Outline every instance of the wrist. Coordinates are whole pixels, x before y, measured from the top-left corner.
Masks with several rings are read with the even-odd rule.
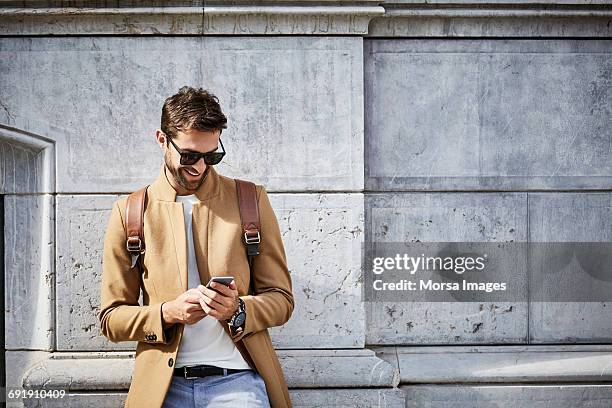
[[[164,328],[168,328],[169,327],[175,323],[172,318],[171,315],[170,311],[171,303],[169,302],[163,302],[161,307],[162,315],[162,324]]]
[[[239,332],[243,330],[245,326],[246,320],[246,313],[244,301],[240,297],[238,300],[238,308],[228,321],[227,321],[231,329],[234,334]]]

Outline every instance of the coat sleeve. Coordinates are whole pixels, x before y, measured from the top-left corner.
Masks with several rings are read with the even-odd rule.
[[[270,327],[282,325],[288,321],[294,309],[294,300],[292,292],[292,284],[286,260],[286,256],[277,219],[269,201],[265,188],[257,185],[258,195],[258,205],[260,216],[260,233],[261,241],[258,255],[253,258],[253,265],[251,273],[254,294],[241,297],[245,303],[246,319],[244,330],[232,336],[233,341],[238,341],[249,334],[263,330]]]
[[[101,333],[113,342],[134,341],[169,344],[174,331],[174,326],[164,329],[161,310],[162,304],[140,306],[138,301],[141,288],[141,279],[139,270],[131,268],[131,256],[126,247],[126,232],[118,200],[113,205],[104,240],[103,260],[102,265],[101,300],[100,310],[98,317],[101,327]]]

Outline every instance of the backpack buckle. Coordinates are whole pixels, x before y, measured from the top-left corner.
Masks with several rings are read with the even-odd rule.
[[[244,234],[244,238],[245,242],[247,245],[254,244],[259,244],[260,242],[260,234],[258,230],[246,230]],[[255,235],[251,234],[255,233]]]
[[[127,249],[130,253],[137,252],[141,254],[144,253],[144,249],[142,240],[137,236],[131,236],[129,237],[128,237],[126,245]]]

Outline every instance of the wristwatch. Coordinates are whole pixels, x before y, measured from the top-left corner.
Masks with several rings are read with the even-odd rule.
[[[229,323],[232,334],[236,334],[240,332],[244,329],[244,325],[246,320],[246,312],[244,302],[240,297],[239,299],[239,303],[237,311],[234,314],[227,322]]]

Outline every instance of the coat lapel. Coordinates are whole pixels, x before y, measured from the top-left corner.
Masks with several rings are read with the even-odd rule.
[[[177,260],[180,285],[184,293],[188,288],[188,263],[187,240],[183,212],[183,206],[181,202],[176,202],[176,191],[169,182],[165,164],[161,166],[158,177],[149,189],[149,199],[160,201],[166,209],[164,217],[168,217],[167,221],[171,228],[165,239],[171,239],[173,244],[166,248],[173,250],[174,254],[167,254],[167,256],[175,256]],[[209,279],[208,263],[209,221],[209,205],[211,199],[218,196],[220,191],[220,183],[218,173],[211,166],[205,179],[201,186],[196,190],[195,195],[201,201],[193,206],[192,226],[194,231],[194,248],[201,281],[206,284]]]

